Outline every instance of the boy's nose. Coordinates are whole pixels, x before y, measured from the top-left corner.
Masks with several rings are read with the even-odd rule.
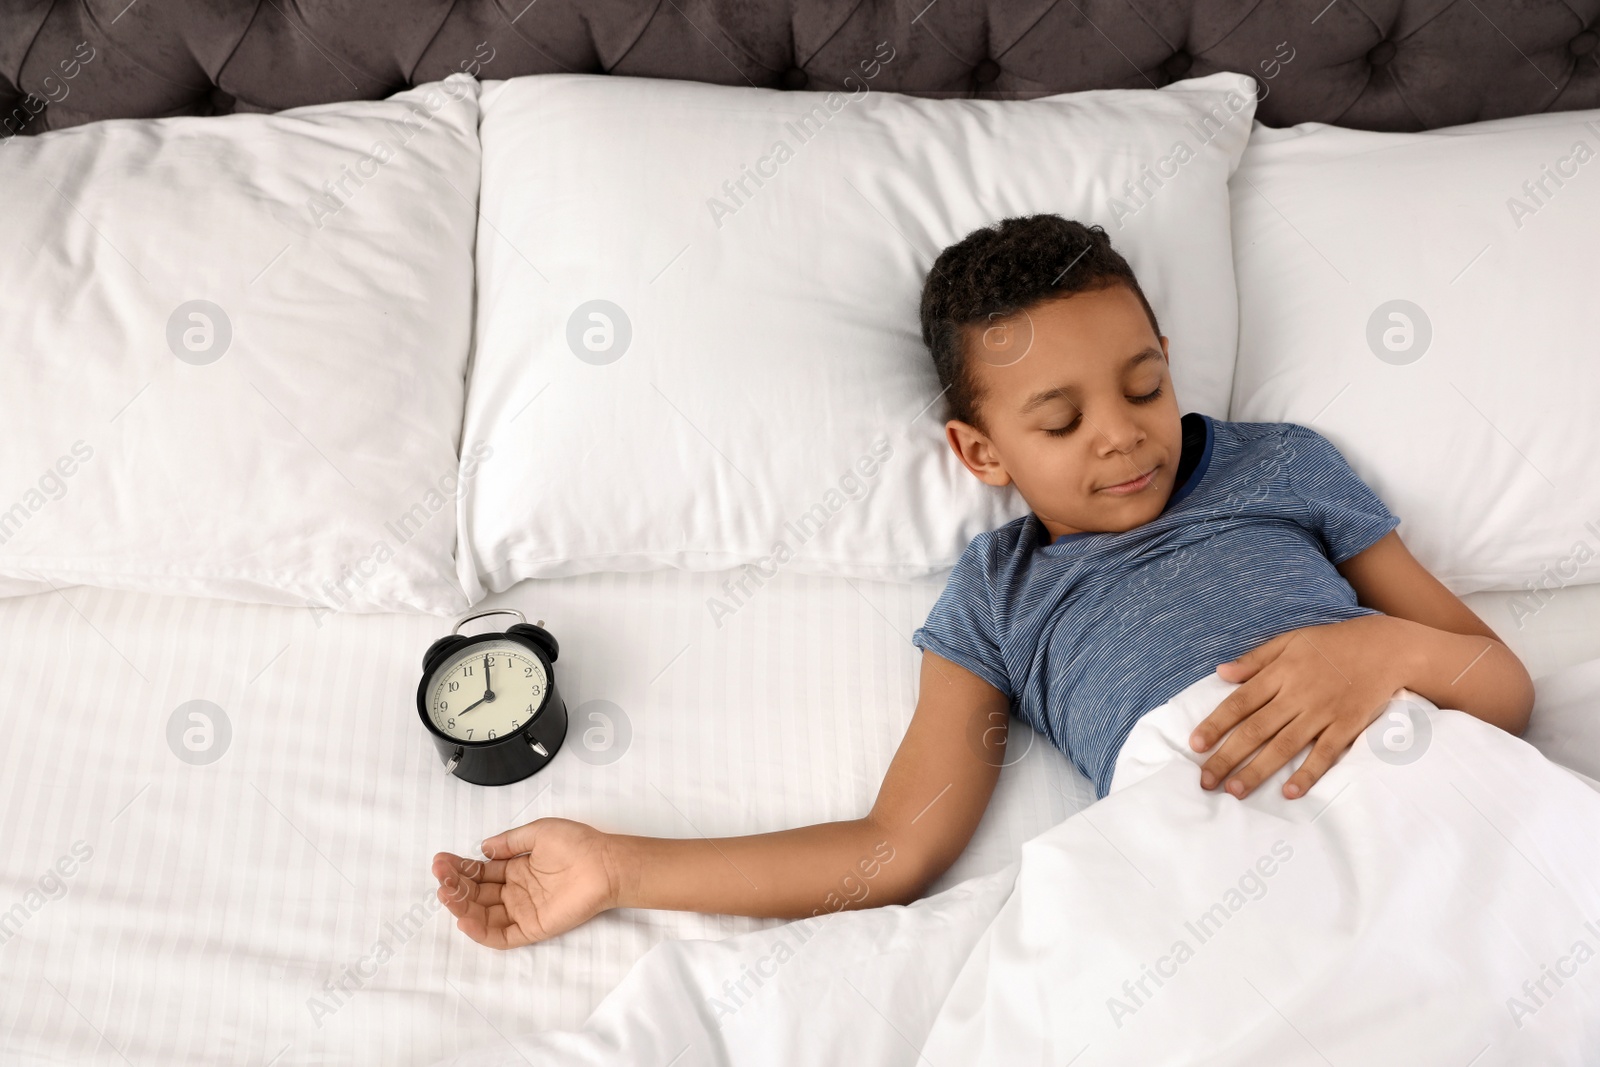
[[[1099,426],[1107,454],[1114,452],[1128,455],[1144,440],[1145,434],[1136,422],[1123,416],[1105,416]]]

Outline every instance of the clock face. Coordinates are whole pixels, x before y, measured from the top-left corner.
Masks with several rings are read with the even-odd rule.
[[[434,671],[428,692],[428,716],[436,728],[453,739],[473,743],[503,739],[530,723],[544,702],[550,684],[543,663],[525,646],[509,641],[473,645],[449,658]]]

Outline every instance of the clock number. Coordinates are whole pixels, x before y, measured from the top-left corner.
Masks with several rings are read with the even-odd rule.
[[[488,731],[487,738],[490,739],[494,739],[496,736],[496,731],[492,729]]]
[[[533,674],[533,667],[527,666],[525,669],[525,677],[531,677]]]
[[[486,657],[486,666],[492,666],[496,665],[496,660],[494,656],[491,655]]]
[[[456,722],[455,718],[452,717],[447,719],[447,729],[454,729]]]
[[[436,710],[440,712],[448,711],[448,702],[442,699],[436,702]]]
[[[519,720],[513,720],[511,724],[512,730],[518,728],[519,724]]]
[[[534,705],[530,703],[527,708],[527,713],[531,715],[534,711]]]
[[[531,688],[532,694],[536,696],[540,695],[541,689],[540,685],[536,682]]]
[[[469,728],[467,731],[467,739],[472,739],[473,729]]]
[[[465,664],[462,668],[463,676],[469,676],[473,675],[473,666],[469,664]]]
[[[448,692],[454,692],[459,690],[459,683],[455,681],[450,681],[448,684]]]

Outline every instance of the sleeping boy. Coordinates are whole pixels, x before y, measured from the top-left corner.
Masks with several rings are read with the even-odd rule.
[[[1399,521],[1322,435],[1296,424],[1230,422],[1180,410],[1169,372],[1168,342],[1132,271],[1101,229],[1046,214],[1004,219],[944,250],[929,271],[921,301],[922,334],[948,398],[947,441],[965,467],[989,486],[1015,485],[1031,513],[971,540],[914,642],[922,651],[918,705],[871,809],[863,818],[727,839],[664,839],[605,833],[576,821],[545,817],[483,841],[484,862],[440,852],[433,864],[441,899],[473,940],[503,949],[551,938],[612,907],[657,908],[784,918],[915,900],[963,851],[985,810],[1003,762],[1011,713],[1062,750],[1105,797],[1119,749],[1139,718],[1212,671],[1238,686],[1196,729],[1189,743],[1205,760],[1196,786],[1241,798],[1304,751],[1282,794],[1301,798],[1403,688],[1520,735],[1530,715],[1534,688],[1524,666],[1483,622],[1412,557],[1395,530]],[[839,895],[839,884],[866,886],[872,891]]]

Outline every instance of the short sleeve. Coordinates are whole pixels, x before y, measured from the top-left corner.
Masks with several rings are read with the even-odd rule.
[[[999,647],[993,603],[993,569],[988,536],[980,535],[969,544],[949,576],[945,588],[931,609],[923,626],[914,631],[911,640],[916,647],[932,652],[961,666],[987,681],[1010,700],[1013,692]]]
[[[1331,562],[1337,565],[1362,552],[1398,526],[1401,520],[1390,511],[1378,495],[1356,473],[1336,447],[1318,432],[1293,424],[1288,442],[1294,452],[1289,466],[1291,485],[1306,506],[1313,529],[1320,536]]]

